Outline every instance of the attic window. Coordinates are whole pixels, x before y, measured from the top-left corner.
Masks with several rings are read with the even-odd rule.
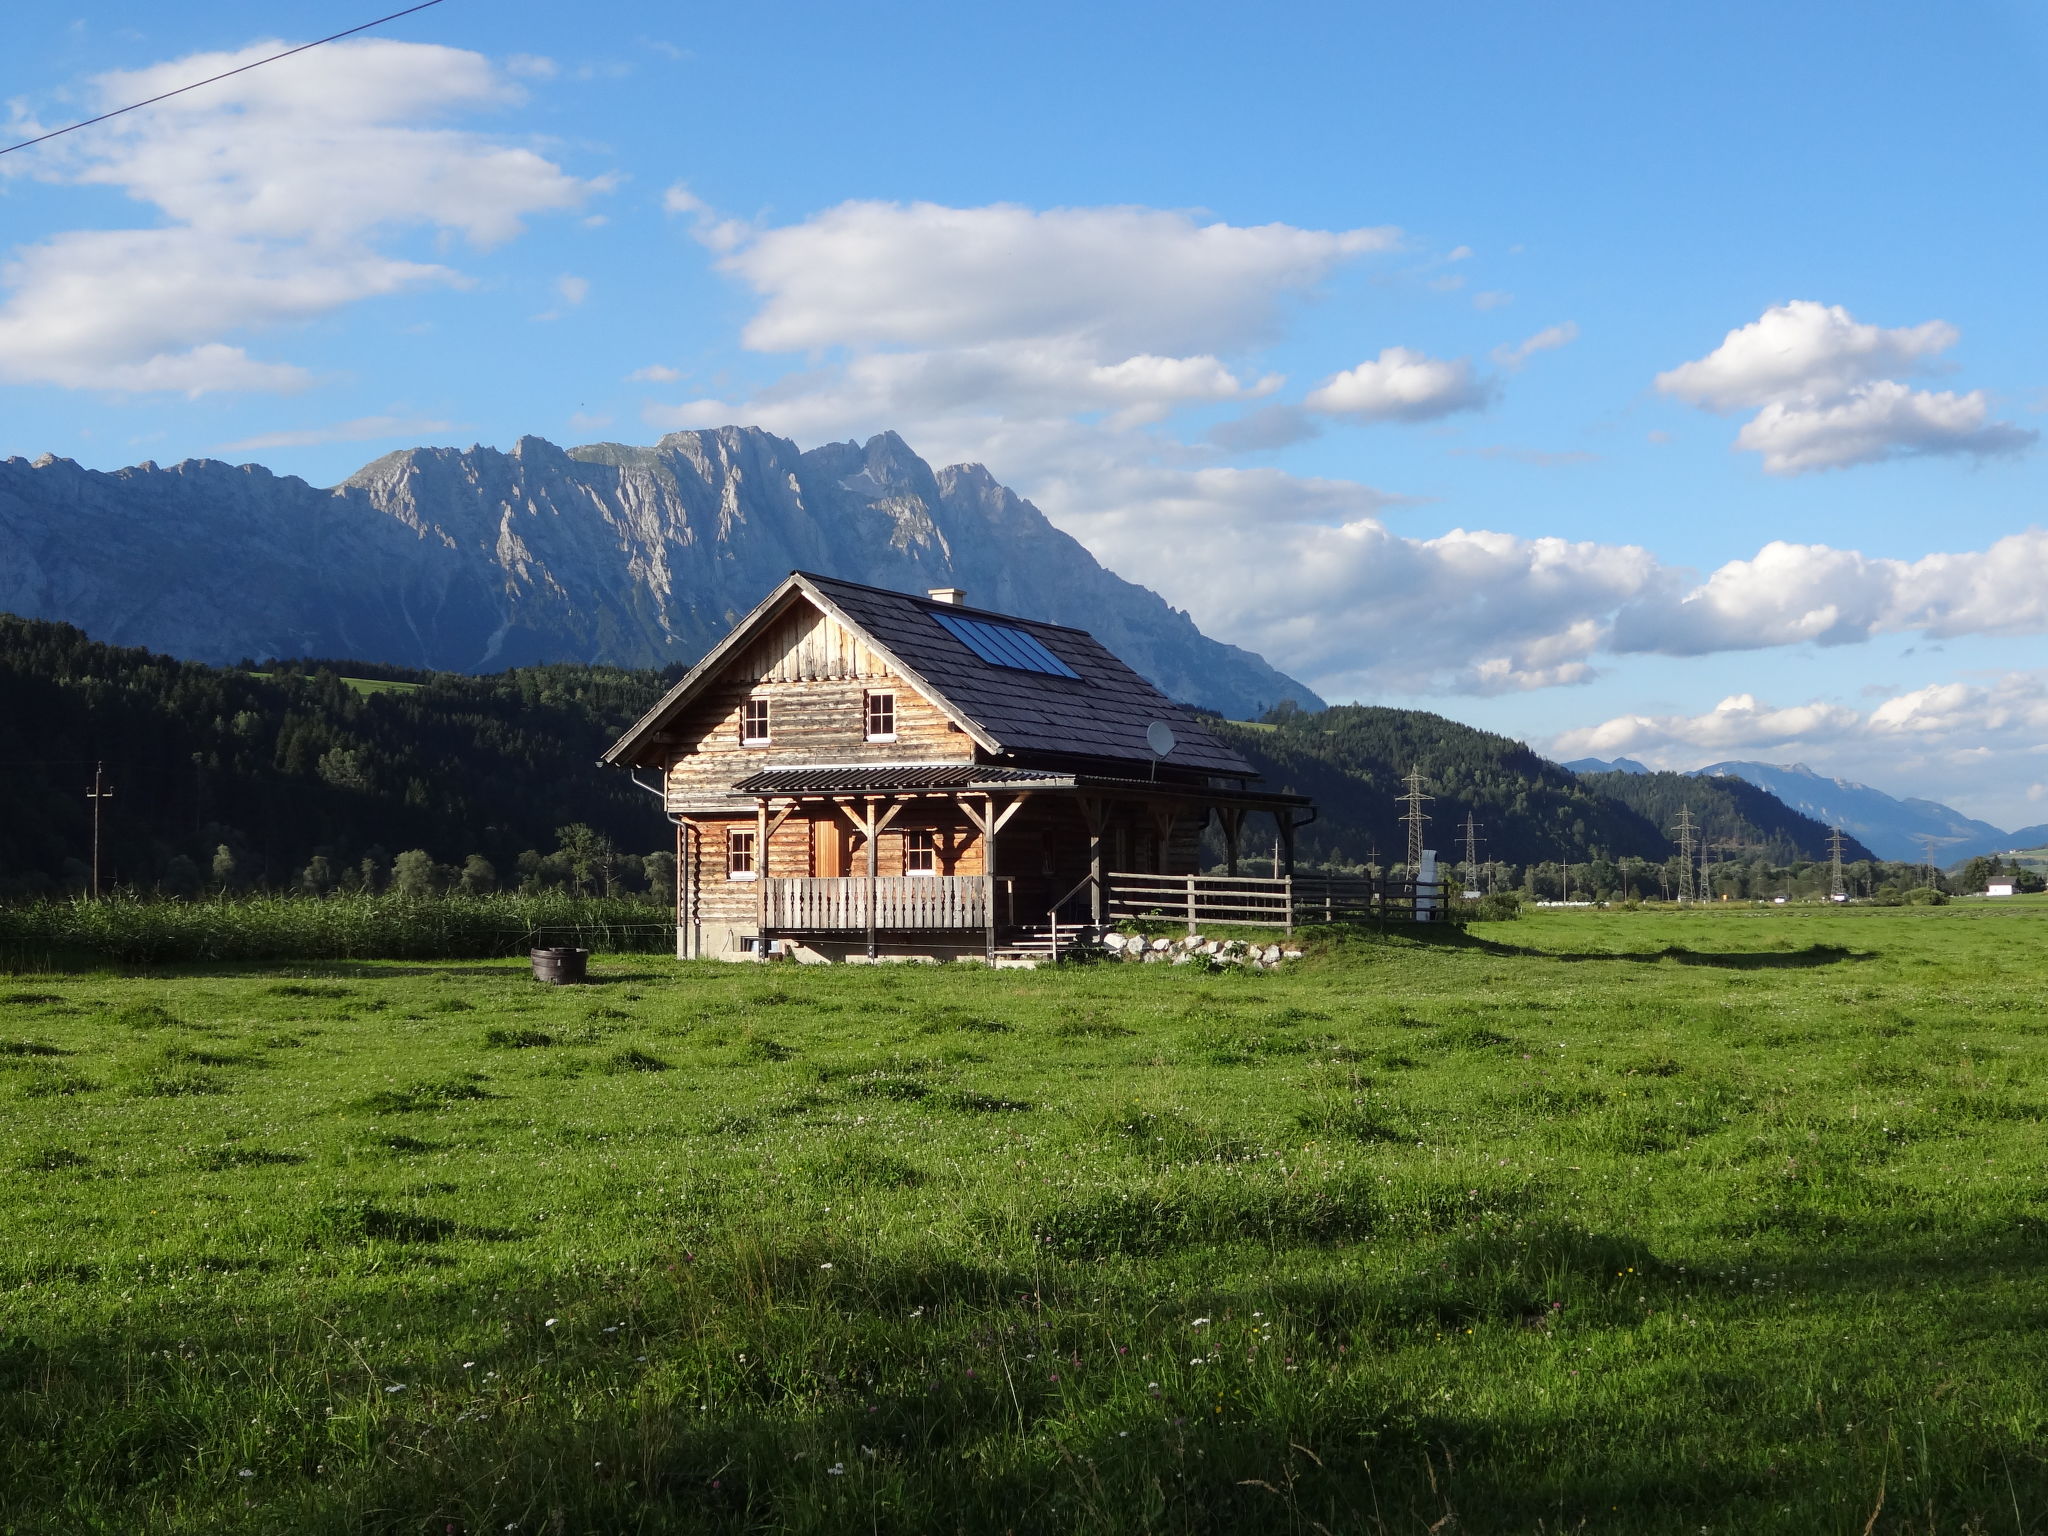
[[[870,741],[894,741],[896,737],[895,696],[893,692],[870,692],[865,695],[864,706],[865,738]]]
[[[1079,680],[1079,675],[1055,655],[1035,636],[1017,626],[945,613],[933,613],[932,618],[980,659],[991,665],[1008,669]]]
[[[742,744],[766,744],[769,740],[769,701],[764,698],[750,698],[742,703],[740,722],[740,735]]]

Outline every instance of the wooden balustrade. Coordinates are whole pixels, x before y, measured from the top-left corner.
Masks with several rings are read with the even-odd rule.
[[[881,931],[988,930],[994,919],[995,889],[1002,877],[937,875],[833,878],[805,877],[775,877],[765,880],[765,927],[769,932],[810,933],[863,931],[871,927]]]
[[[1184,922],[1191,933],[1208,924],[1292,928],[1299,925],[1417,920],[1418,911],[1443,894],[1443,883],[1315,875],[1281,877],[1177,875],[1119,872],[1106,875],[1105,913],[1110,920],[1143,919]]]

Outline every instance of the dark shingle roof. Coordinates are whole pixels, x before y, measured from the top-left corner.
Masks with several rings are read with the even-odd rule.
[[[1080,757],[1152,763],[1145,732],[1153,721],[1164,721],[1173,730],[1177,745],[1161,766],[1238,777],[1257,777],[1249,764],[1084,631],[804,573],[809,584],[1010,754],[1020,757]],[[996,666],[982,659],[934,619],[934,613],[979,617],[1019,628],[1035,638],[1078,675],[1076,680]]]

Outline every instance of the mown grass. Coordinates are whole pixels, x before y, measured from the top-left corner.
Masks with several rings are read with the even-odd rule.
[[[614,956],[587,989],[543,989],[502,961],[0,979],[0,1271],[0,1530],[86,1532],[852,1531],[2034,1533],[2048,1530],[2048,1193],[2042,1174],[2044,910],[1965,907],[1892,911],[1555,915],[1450,936],[1332,941],[1292,971],[1197,975],[1187,969],[748,968]]]

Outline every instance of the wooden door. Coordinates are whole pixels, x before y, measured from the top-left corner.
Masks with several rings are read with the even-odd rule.
[[[821,819],[813,823],[813,868],[816,876],[822,878],[844,878],[850,873],[852,832],[840,819],[829,820]]]

